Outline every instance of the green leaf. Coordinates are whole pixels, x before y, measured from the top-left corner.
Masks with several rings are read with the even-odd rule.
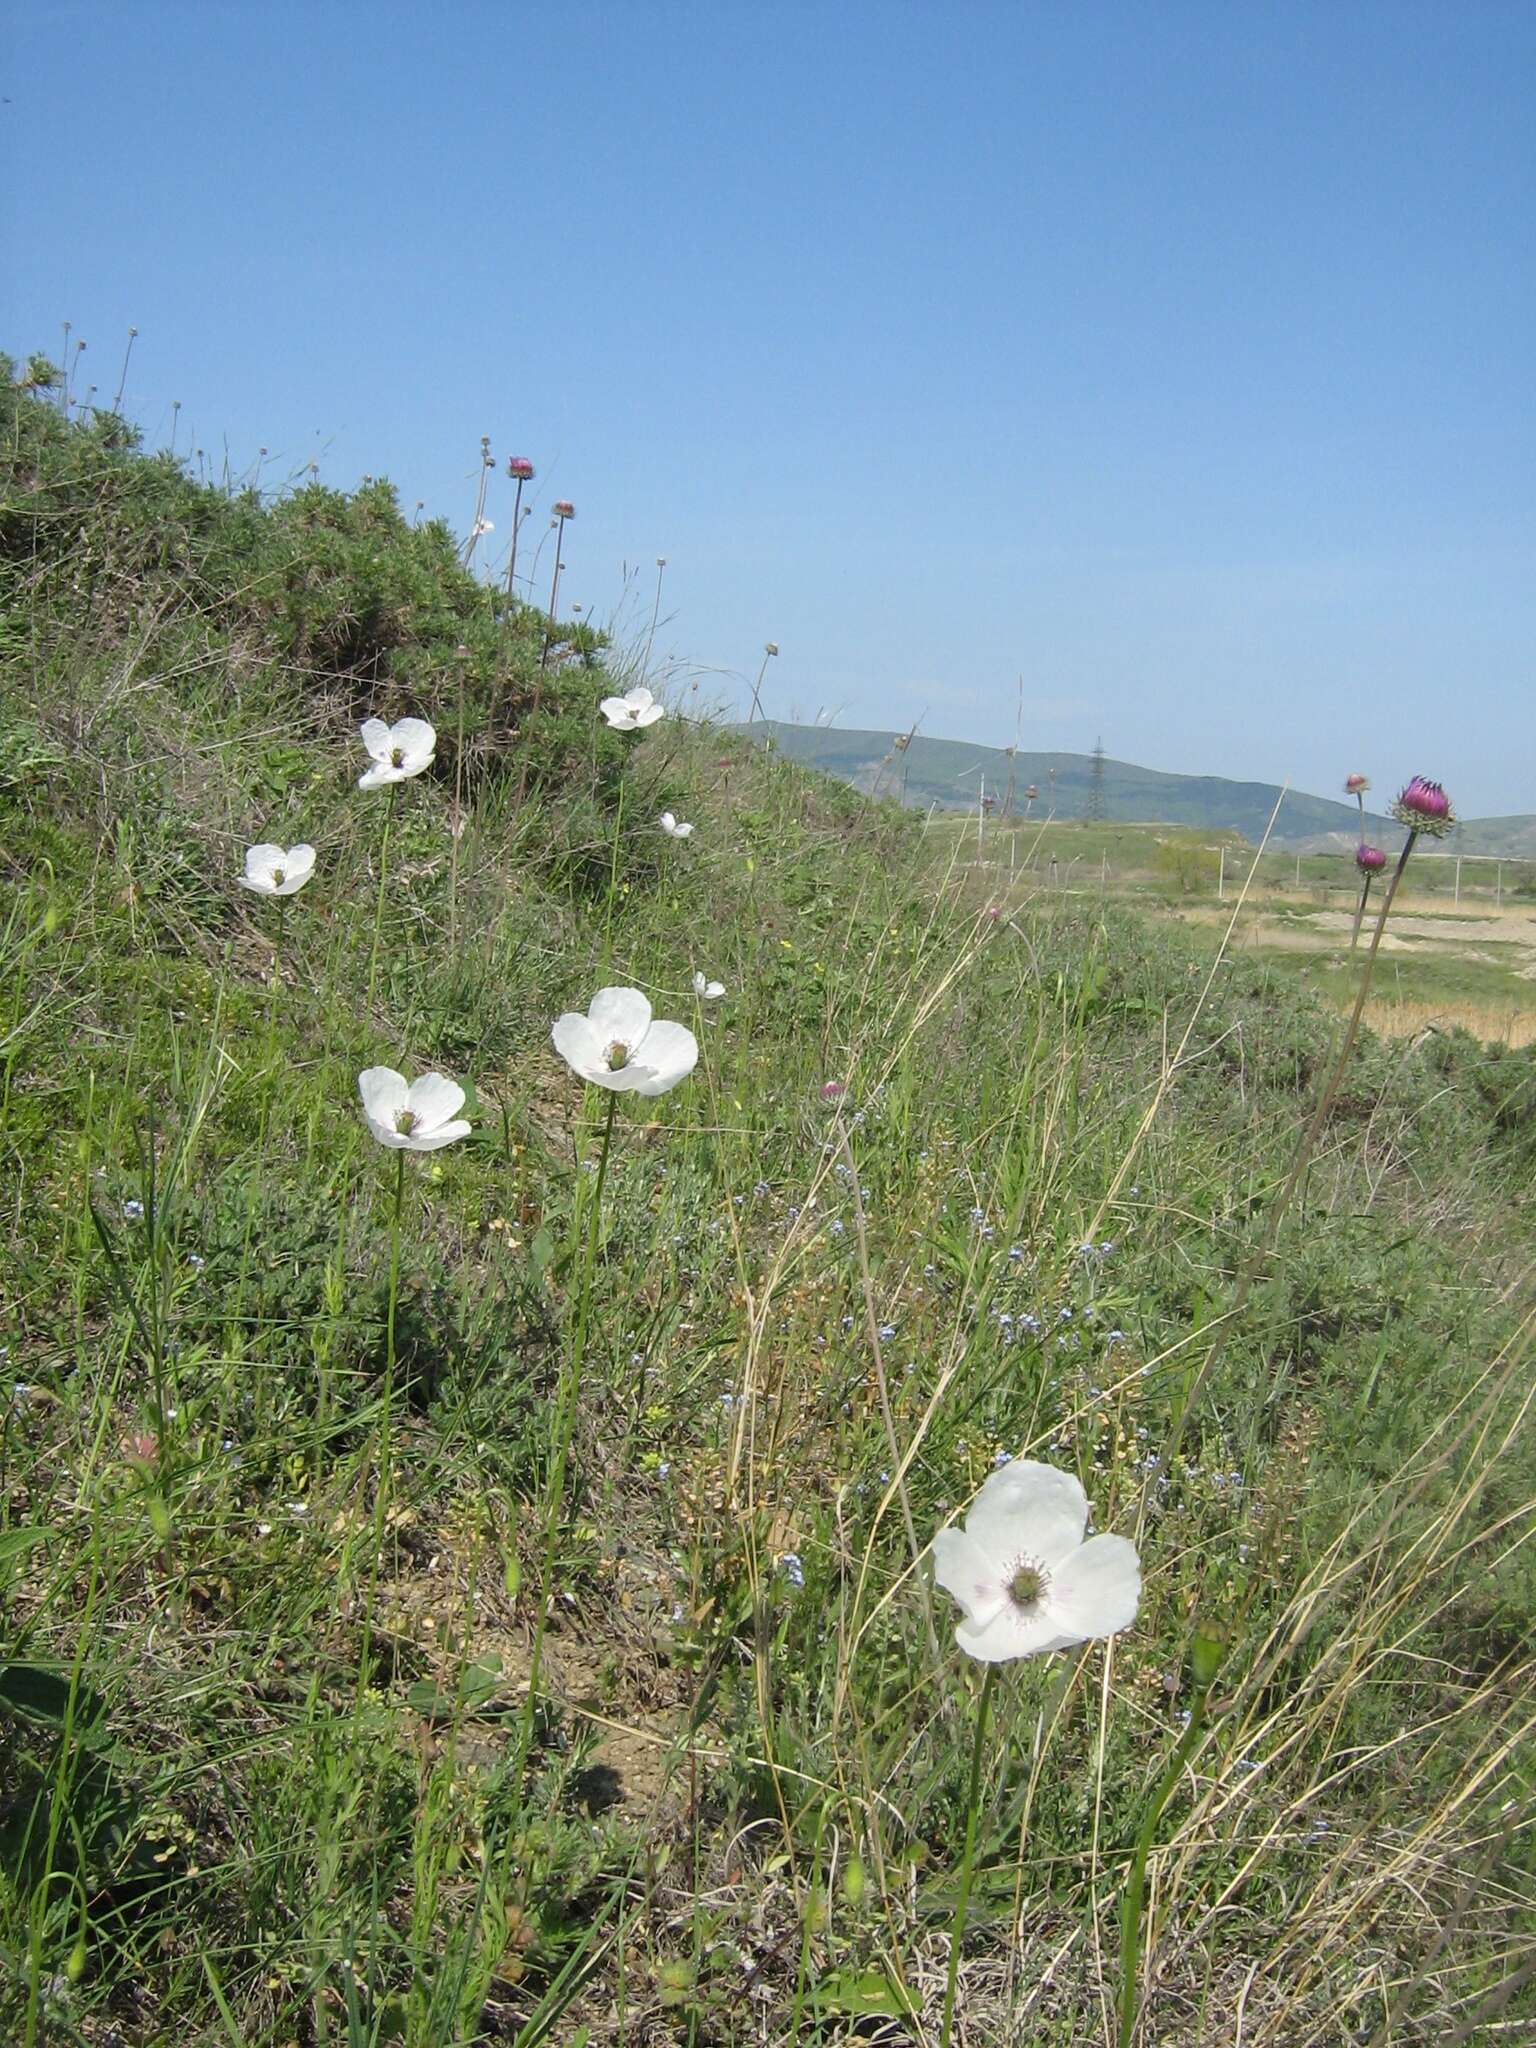
[[[8,1584],[15,1564],[32,1549],[44,1541],[46,1532],[41,1526],[23,1525],[0,1531],[0,1591]]]
[[[916,2008],[910,1994],[883,1969],[849,1969],[836,1972],[820,1981],[812,1990],[812,2004],[821,2012],[899,2018],[914,2017]]]
[[[102,1696],[61,1668],[29,1663],[14,1663],[0,1667],[0,1710],[46,1726],[61,1727],[71,1723],[77,1739],[87,1744],[104,1738],[106,1710]]]

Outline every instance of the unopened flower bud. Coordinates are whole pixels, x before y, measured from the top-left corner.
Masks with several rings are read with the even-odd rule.
[[[1358,796],[1370,788],[1370,779],[1362,773],[1352,773],[1346,776],[1343,787],[1346,794]]]
[[[1357,868],[1366,875],[1374,874],[1385,867],[1388,855],[1381,849],[1365,843],[1358,845],[1354,858]]]
[[[552,507],[552,512],[558,519],[567,520],[574,518],[575,514],[574,505],[569,501],[561,500],[554,503]]]
[[[510,477],[523,481],[532,480],[535,474],[535,467],[531,460],[524,456],[515,455],[508,458],[507,468]]]
[[[1207,1690],[1214,1682],[1227,1647],[1224,1632],[1214,1624],[1202,1623],[1197,1626],[1191,1649],[1191,1670],[1194,1683],[1201,1691]]]

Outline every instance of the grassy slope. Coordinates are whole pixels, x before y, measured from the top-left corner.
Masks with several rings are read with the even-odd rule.
[[[1139,1537],[1147,1597],[1118,1642],[1006,1671],[997,1696],[961,2010],[973,2040],[1097,2040],[1127,1846],[1179,1730],[1193,1617],[1229,1630],[1218,1712],[1160,1827],[1150,2042],[1226,2041],[1240,1991],[1249,2042],[1444,2039],[1501,1999],[1535,1925],[1529,1836],[1533,1454],[1513,1426],[1530,1391],[1529,1205],[1533,1064],[1459,1039],[1358,1052],[1274,1270],[1218,1355],[1211,1338],[1321,1075],[1333,1022],[1244,962],[1218,973],[1116,908],[1029,900],[999,921],[912,826],[728,738],[668,721],[628,753],[598,729],[602,650],[580,647],[539,674],[535,622],[504,617],[377,496],[232,506],[25,400],[6,421],[0,1008],[7,1199],[0,1497],[12,1532],[0,1692],[0,1998],[21,2041],[229,2042],[690,2041],[869,2039],[870,2014],[940,2003],[975,1691],[910,1556],[1006,1449],[1077,1466],[1101,1525]],[[615,978],[697,1023],[704,1057],[688,1086],[617,1121],[570,1486],[557,1519],[545,1697],[525,1710],[556,1397],[568,1361],[599,1122],[547,1045],[549,1020]],[[406,1173],[397,1386],[382,1373],[392,1173],[356,1115],[357,1070],[439,1064],[472,1084],[475,1137]],[[370,706],[428,711],[445,734],[439,773],[399,792],[381,891],[383,797],[358,794],[353,719]],[[282,923],[232,882],[246,842],[311,838],[321,869]],[[687,992],[696,965],[729,989],[705,1014]],[[654,830],[664,803],[698,824],[687,847]]]

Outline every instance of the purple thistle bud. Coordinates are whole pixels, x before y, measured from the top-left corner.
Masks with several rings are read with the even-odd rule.
[[[1426,832],[1438,837],[1447,835],[1457,822],[1449,799],[1441,784],[1415,775],[1402,790],[1392,808],[1393,817],[1410,830]]]
[[[841,1098],[846,1090],[844,1084],[835,1080],[830,1080],[822,1084],[819,1092],[821,1100],[825,1102],[834,1102]]]
[[[535,474],[535,467],[531,460],[524,456],[515,455],[508,458],[507,469],[510,477],[523,481],[533,480]]]
[[[1357,868],[1367,876],[1379,871],[1386,865],[1387,855],[1383,850],[1369,844],[1363,843],[1358,846],[1354,857]]]
[[[1371,788],[1370,780],[1366,775],[1359,773],[1352,773],[1346,776],[1343,787],[1346,794],[1358,796]]]
[[[553,515],[562,520],[568,520],[575,517],[575,506],[569,501],[561,500],[555,502],[552,507]]]

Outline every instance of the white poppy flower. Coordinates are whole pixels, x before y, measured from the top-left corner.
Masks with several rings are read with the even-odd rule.
[[[942,1529],[932,1543],[936,1582],[952,1594],[965,1612],[955,1632],[958,1646],[976,1660],[994,1663],[1066,1648],[1088,1639],[1108,1636],[1131,1625],[1138,1608],[1141,1584],[1137,1550],[1127,1538],[1103,1534],[1084,1540],[1090,1505],[1076,1476],[1035,1461],[1019,1460],[993,1473],[975,1498],[963,1528]]]
[[[692,977],[692,985],[695,996],[702,1000],[714,1000],[723,996],[725,992],[724,985],[718,981],[708,980],[702,972],[695,971]]]
[[[247,848],[245,859],[245,872],[240,878],[243,885],[261,895],[284,897],[297,893],[312,878],[316,860],[315,848],[302,843],[286,850],[274,844],[262,843]]]
[[[554,1023],[551,1036],[556,1049],[582,1079],[607,1089],[652,1097],[667,1092],[691,1072],[699,1056],[695,1035],[679,1022],[653,1021],[651,1004],[639,990],[621,988],[604,988],[594,998],[586,1016],[566,1012]]]
[[[694,828],[693,823],[681,822],[668,810],[662,814],[659,821],[661,829],[667,836],[677,839],[685,839],[692,835]]]
[[[407,716],[392,726],[377,718],[366,720],[360,727],[361,738],[374,764],[359,777],[358,788],[369,789],[396,783],[419,775],[430,763],[434,755],[436,735],[433,727],[424,720]]]
[[[599,707],[612,728],[623,731],[639,730],[652,725],[664,716],[664,706],[656,701],[651,691],[643,686],[638,686],[621,697],[610,697],[602,700]]]
[[[358,1085],[366,1119],[374,1139],[387,1148],[423,1152],[437,1150],[469,1134],[472,1125],[456,1116],[466,1097],[463,1088],[441,1073],[427,1073],[408,1085],[403,1075],[387,1067],[373,1067],[359,1074]]]

